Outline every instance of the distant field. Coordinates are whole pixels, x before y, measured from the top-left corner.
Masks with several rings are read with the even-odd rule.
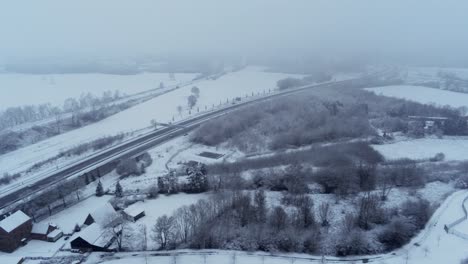
[[[468,160],[468,138],[446,138],[442,139],[430,138],[423,138],[409,141],[403,141],[391,144],[379,145],[374,145],[373,147],[388,159],[398,159],[402,158],[421,159],[425,159],[430,158],[441,152],[445,154],[447,160]]]
[[[448,105],[452,107],[468,107],[468,94],[454,92],[432,88],[425,87],[419,86],[400,85],[396,86],[388,86],[372,88],[366,88],[366,90],[375,92],[376,94],[381,95],[405,99],[415,101],[420,103],[429,104],[434,104],[442,106]]]
[[[105,91],[113,91],[117,90],[122,93],[133,94],[151,89],[158,88],[161,82],[167,86],[185,82],[192,80],[197,74],[175,74],[175,80],[171,80],[168,73],[142,73],[144,74],[128,75],[92,74],[63,74],[45,75],[23,74],[0,74],[0,110],[9,107],[30,104],[53,103],[51,104],[61,106],[66,98],[73,97],[77,98],[83,93],[91,93],[99,96]]]

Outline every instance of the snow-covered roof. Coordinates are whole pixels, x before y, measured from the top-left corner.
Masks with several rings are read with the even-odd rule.
[[[20,210],[14,213],[1,221],[0,222],[0,227],[8,233],[9,233],[28,221],[32,219]]]
[[[129,206],[129,207],[124,210],[125,214],[126,214],[132,217],[135,217],[139,215],[144,212],[143,202],[139,202],[134,204]]]
[[[61,234],[63,232],[59,229],[55,229],[55,230],[48,234],[47,237],[50,238],[54,238]]]
[[[80,232],[76,238],[75,239],[79,237],[81,238],[90,244],[95,246],[102,247],[106,247],[109,243],[111,239],[111,236],[105,232],[105,230],[98,224],[94,223],[82,230]]]
[[[115,211],[113,207],[110,203],[106,203],[101,207],[96,209],[91,215],[96,223],[97,223],[103,227],[116,220],[119,216],[119,214]]]
[[[50,224],[48,223],[38,223],[33,225],[32,232],[33,234],[37,234],[46,235],[48,231]]]

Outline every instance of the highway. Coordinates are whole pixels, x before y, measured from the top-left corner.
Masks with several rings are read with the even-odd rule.
[[[226,114],[239,108],[280,97],[286,96],[314,88],[334,87],[333,86],[350,84],[357,81],[361,81],[371,77],[381,76],[383,73],[375,73],[358,78],[313,85],[309,85],[292,89],[266,94],[264,96],[248,99],[244,99],[219,109],[208,111],[188,119],[174,123],[172,126],[166,127],[127,141],[116,146],[99,152],[91,156],[86,157],[81,160],[63,168],[61,168],[47,175],[43,175],[28,182],[23,185],[16,185],[7,191],[3,191],[0,195],[0,210],[5,211],[5,209],[24,199],[39,193],[47,188],[64,180],[73,177],[83,174],[108,163],[114,162],[126,157],[134,157],[171,139],[182,135],[194,129],[203,123]]]

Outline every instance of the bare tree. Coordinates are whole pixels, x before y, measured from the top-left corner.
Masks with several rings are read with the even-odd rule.
[[[197,102],[197,98],[196,96],[192,94],[193,95],[191,95],[187,98],[188,102],[188,105],[191,110],[194,106],[195,106]]]
[[[192,94],[196,96],[198,98],[200,95],[200,89],[197,87],[195,86],[191,88],[191,90]]]
[[[274,208],[272,213],[270,217],[270,223],[275,230],[278,231],[279,231],[285,228],[287,224],[288,220],[288,216],[284,210],[281,206],[278,206]]]
[[[156,223],[153,228],[153,239],[160,244],[160,248],[165,250],[172,241],[174,234],[174,218],[172,217],[168,217],[167,215],[163,215],[157,219]]]
[[[117,247],[118,251],[122,251],[123,248],[124,238],[129,236],[126,235],[130,233],[133,231],[133,230],[129,224],[129,222],[124,219],[122,215],[115,219],[109,216],[107,220],[107,224],[105,226],[106,230],[105,234],[115,240]]]
[[[352,231],[356,226],[356,221],[357,223],[356,217],[355,215],[351,213],[346,213],[344,217],[342,222],[342,226],[343,230],[347,233],[351,233]]]
[[[319,215],[322,227],[323,226],[329,226],[330,223],[329,223],[331,216],[332,212],[330,210],[330,204],[328,203],[322,203],[319,208]]]
[[[192,223],[192,215],[189,206],[185,206],[180,208],[175,212],[174,217],[175,231],[178,238],[182,243],[188,243],[189,237],[192,231],[192,230],[194,223]]]

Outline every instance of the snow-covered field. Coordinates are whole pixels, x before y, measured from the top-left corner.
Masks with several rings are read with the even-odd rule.
[[[420,86],[402,85],[397,85],[395,86],[388,86],[372,88],[366,88],[366,90],[372,91],[379,95],[405,99],[421,103],[428,104],[433,104],[441,106],[447,105],[453,107],[468,107],[468,94],[454,92],[432,88],[424,87]]]
[[[468,79],[468,68],[454,68],[432,67],[407,67],[409,68],[402,69],[404,73],[406,82],[411,83],[418,83],[430,81],[439,81],[441,78],[437,75],[441,72],[453,73],[459,77],[464,79]]]
[[[1,110],[8,107],[32,104],[50,103],[53,105],[61,106],[65,99],[72,97],[77,99],[83,93],[91,93],[97,96],[101,96],[104,91],[118,91],[123,94],[132,94],[152,89],[158,88],[161,82],[168,86],[173,86],[180,83],[184,83],[192,80],[197,74],[174,73],[175,80],[172,81],[168,73],[145,73],[133,75],[88,74],[67,74],[45,75],[21,74],[6,74],[0,74],[0,109]]]
[[[128,132],[138,130],[149,126],[152,119],[162,122],[171,121],[173,117],[177,119],[184,118],[188,116],[187,98],[191,93],[191,87],[187,86],[160,96],[91,125],[59,135],[7,154],[0,156],[0,175],[7,172],[21,171],[40,161],[57,155],[61,150],[108,135],[113,135],[122,132]],[[249,67],[241,71],[228,74],[216,80],[206,80],[196,84],[200,90],[200,97],[197,105],[202,111],[205,106],[209,107],[239,96],[243,97],[247,94],[263,92],[276,87],[276,81],[292,75],[277,73],[268,73],[257,67]],[[179,105],[185,107],[181,117],[177,109]]]
[[[398,142],[390,144],[378,145],[373,145],[373,148],[380,152],[388,159],[398,159],[402,158],[421,159],[425,159],[433,157],[438,153],[444,153],[447,160],[468,160],[468,138],[447,137],[442,139],[434,138],[424,138]]]

